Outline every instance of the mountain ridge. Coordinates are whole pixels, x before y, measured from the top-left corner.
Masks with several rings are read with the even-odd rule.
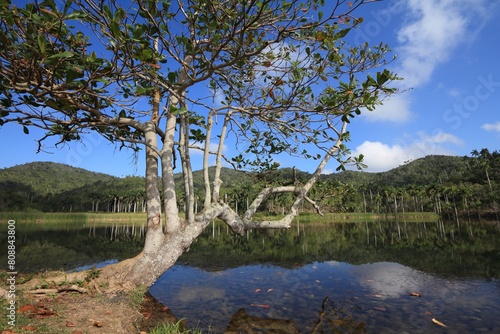
[[[13,211],[36,210],[52,212],[73,211],[135,212],[145,208],[145,178],[137,176],[117,177],[59,163],[41,161],[0,169],[0,211]],[[473,194],[483,194],[475,197],[484,197],[486,185],[484,173],[475,158],[438,155],[430,155],[406,163],[385,172],[345,171],[321,176],[321,180],[311,193],[324,206],[333,211],[358,211],[367,206],[366,196],[370,197],[371,205],[379,210],[382,203],[376,202],[374,195],[383,196],[396,192],[409,194],[413,188],[428,191],[430,187],[459,187],[466,183],[470,185],[478,184]],[[237,206],[239,210],[245,210],[248,204],[260,191],[263,187],[271,185],[291,185],[295,183],[304,183],[311,174],[294,168],[284,168],[264,174],[246,173],[224,167],[221,174],[222,184],[221,197]],[[193,182],[197,199],[202,203],[204,195],[203,170],[193,171]],[[266,199],[270,202],[265,210],[275,210],[274,198],[282,208],[292,199],[288,194],[276,194]],[[181,200],[183,191],[182,173],[176,173],[176,191]],[[500,177],[499,168],[495,167],[490,171],[494,183]],[[433,201],[427,193],[427,204],[422,206],[432,210]],[[214,167],[210,167],[209,175],[213,175]],[[387,209],[391,205],[386,203]]]

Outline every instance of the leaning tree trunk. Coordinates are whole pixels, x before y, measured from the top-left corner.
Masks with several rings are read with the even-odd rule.
[[[193,242],[215,218],[219,218],[231,228],[237,235],[244,235],[248,229],[277,229],[290,228],[292,221],[298,213],[298,209],[303,200],[307,201],[322,215],[318,205],[312,200],[307,195],[320,176],[327,163],[335,153],[342,142],[340,138],[328,153],[324,157],[308,181],[301,185],[270,187],[264,188],[254,200],[245,213],[241,216],[226,203],[219,199],[218,188],[221,179],[214,180],[215,187],[211,202],[206,204],[202,212],[196,214],[190,222],[184,220],[179,217],[176,200],[172,158],[173,148],[173,133],[169,134],[169,129],[175,130],[175,117],[167,121],[167,130],[165,134],[164,146],[160,153],[162,164],[163,191],[165,212],[165,232],[162,227],[160,196],[158,188],[158,152],[151,148],[157,147],[153,129],[155,125],[151,122],[144,133],[148,141],[148,147],[146,151],[147,165],[146,179],[147,187],[147,215],[148,226],[144,249],[140,254],[133,258],[105,267],[95,285],[106,283],[111,290],[129,290],[139,286],[150,286],[166,271],[173,266],[179,257],[190,247]],[[257,210],[267,197],[280,193],[290,193],[295,194],[295,199],[288,212],[282,219],[274,221],[254,221],[253,217]],[[221,165],[217,165],[215,175],[220,172]],[[343,124],[342,133],[344,133],[347,123]]]

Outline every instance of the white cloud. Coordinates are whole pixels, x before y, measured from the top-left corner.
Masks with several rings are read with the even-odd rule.
[[[365,110],[362,117],[368,121],[380,121],[384,120],[403,123],[408,121],[411,117],[410,104],[410,99],[407,94],[403,95],[395,95],[384,101],[383,105],[378,107],[373,111]]]
[[[322,173],[323,175],[327,175],[332,174],[336,171],[334,169],[326,168],[325,168]]]
[[[471,43],[487,21],[489,13],[488,9],[492,4],[484,0],[406,0],[397,2],[398,11],[403,22],[397,33],[397,44],[393,46],[398,57],[395,63],[394,72],[404,79],[398,83],[400,90],[417,88],[429,82],[434,72],[441,64],[446,63],[456,50],[459,45],[465,43]],[[370,121],[381,121],[404,122],[411,120],[411,94],[407,93],[392,98],[374,112],[367,115],[366,119]],[[453,95],[458,92],[453,90],[448,93]]]
[[[459,44],[470,41],[481,28],[487,12],[488,1],[457,0],[409,0],[407,4],[405,23],[398,32],[398,39],[399,45],[396,49],[401,65],[395,71],[404,78],[403,85],[407,88],[420,86],[428,82],[437,67],[448,60]]]
[[[431,136],[428,135],[424,132],[419,132],[418,134],[420,138],[419,143],[425,143],[436,144],[449,143],[458,145],[462,144],[462,142],[459,138],[454,135],[447,133],[442,132],[438,132],[435,134]]]
[[[399,31],[398,36],[398,40],[401,44],[398,48],[402,61],[400,70],[397,72],[405,78],[404,84],[409,87],[413,87],[427,82],[438,63],[442,62],[448,58],[452,46],[457,43],[457,36],[461,36],[465,27],[465,22],[464,18],[457,14],[456,9],[451,6],[443,7],[445,1],[417,1],[408,1],[408,14],[410,22]]]
[[[223,90],[219,88],[217,88],[215,92],[213,94],[213,102],[215,107],[217,107],[221,106],[223,101],[225,100],[225,96]]]
[[[491,131],[500,132],[500,122],[495,122],[497,123],[487,123],[481,126],[482,129],[487,131]]]
[[[365,171],[375,172],[384,171],[396,167],[404,161],[409,159],[413,159],[413,156],[400,145],[395,145],[391,146],[378,142],[365,141],[354,150],[352,151],[352,155],[357,156],[363,153],[364,157],[364,162],[368,167]]]
[[[431,135],[421,132],[416,135],[419,136],[410,143],[406,143],[389,145],[379,142],[365,141],[351,152],[353,156],[364,155],[364,162],[368,167],[365,171],[374,172],[387,171],[404,163],[405,161],[417,159],[429,155],[451,155],[454,153],[446,146],[454,146],[461,145],[462,141],[452,134],[441,132]]]

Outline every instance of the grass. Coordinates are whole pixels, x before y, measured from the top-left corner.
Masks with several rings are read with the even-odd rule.
[[[139,308],[142,303],[144,302],[145,296],[148,290],[148,288],[143,286],[139,286],[130,292],[128,296],[130,305],[135,308]]]
[[[149,334],[200,334],[204,332],[200,329],[185,329],[184,322],[183,318],[176,323],[166,324],[161,324],[155,327]]]
[[[2,212],[0,215],[0,223],[6,223],[10,220],[14,220],[18,223],[25,224],[60,224],[69,223],[73,224],[102,223],[146,223],[146,213],[56,213],[34,212]]]
[[[4,212],[0,213],[0,218],[2,223],[10,220],[14,220],[18,223],[31,223],[35,224],[44,223],[59,223],[71,221],[77,223],[85,223],[86,219],[86,215],[82,213],[50,213],[38,212],[35,211],[31,212]]]
[[[325,223],[348,222],[384,221],[389,220],[395,220],[411,222],[423,222],[436,221],[439,216],[432,212],[410,212],[395,214],[387,214],[383,213],[379,214],[375,213],[325,213],[323,217],[315,213],[309,212],[299,213],[295,220],[301,223]],[[284,217],[281,215],[264,215],[260,214],[255,216],[257,220],[274,220],[282,218]]]
[[[55,213],[33,212],[4,212],[0,214],[0,224],[5,224],[10,220],[15,220],[17,224],[29,224],[36,225],[38,229],[44,225],[59,224],[63,224],[67,227],[74,226],[79,226],[87,224],[106,224],[110,223],[117,224],[145,224],[146,220],[146,213]],[[323,223],[346,222],[359,222],[389,220],[397,220],[411,222],[436,221],[439,216],[432,212],[410,212],[394,214],[376,213],[326,213],[323,217],[314,212],[303,212],[294,220],[303,223]],[[263,213],[258,213],[255,217],[256,220],[274,220],[282,218],[282,215],[271,215]]]

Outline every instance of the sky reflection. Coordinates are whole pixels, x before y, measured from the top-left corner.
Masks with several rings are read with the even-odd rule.
[[[449,332],[474,331],[479,328],[487,329],[500,328],[499,313],[496,304],[500,297],[498,284],[477,279],[467,279],[455,280],[424,273],[396,263],[383,262],[360,265],[352,265],[335,261],[313,263],[299,268],[288,269],[274,266],[248,266],[213,272],[178,265],[165,273],[150,290],[151,294],[170,308],[177,318],[187,318],[188,326],[206,328],[210,326],[213,331],[222,332],[226,330],[232,317],[243,308],[247,314],[260,319],[282,319],[293,320],[294,326],[303,333],[309,333],[321,318],[321,312],[330,314],[330,323],[366,326],[368,333],[378,331],[441,332],[440,328],[430,321],[434,317],[450,325]],[[411,297],[408,292],[419,292],[423,297]],[[330,332],[325,322],[323,332]],[[328,296],[328,304],[323,303]]]

